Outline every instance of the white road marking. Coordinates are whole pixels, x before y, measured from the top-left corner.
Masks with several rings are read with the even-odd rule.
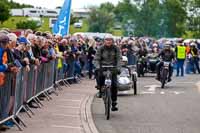
[[[142,92],[140,93],[142,94],[157,94],[154,92],[144,91]]]
[[[184,91],[164,91],[166,90],[162,91],[157,91],[156,93],[156,88],[159,88],[161,86],[157,85],[148,85],[143,87],[148,88],[146,91],[142,91],[141,94],[159,94],[163,95],[168,94],[173,94],[177,95],[185,93]],[[199,92],[200,92],[200,82],[197,83],[197,84]],[[195,83],[193,82],[183,82],[186,83]],[[179,83],[181,83],[180,81]]]
[[[161,87],[157,85],[148,85],[143,87],[148,88],[148,91],[153,92],[157,91],[156,90],[156,88]]]
[[[174,94],[178,95],[182,93],[183,92],[176,92],[175,90]]]
[[[166,93],[163,91],[161,91],[160,94],[164,95]]]
[[[170,91],[170,93],[177,95],[185,93],[184,91]]]

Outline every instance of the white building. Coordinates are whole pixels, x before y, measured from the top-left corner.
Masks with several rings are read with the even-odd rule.
[[[21,9],[11,9],[10,13],[11,13],[12,16],[20,16],[35,17],[43,17],[41,16],[50,17],[55,17],[59,16],[60,10],[61,9],[47,9],[41,8],[43,9],[37,8],[25,8]],[[74,9],[73,8],[72,13],[75,16],[73,17],[84,18],[88,18],[89,16],[90,10],[88,9]]]
[[[21,9],[23,10],[23,16],[30,17],[40,17],[41,13],[41,11],[40,13],[41,9],[33,8],[25,8]]]
[[[88,18],[89,16],[90,10],[88,9],[74,9],[73,8],[72,13],[74,16],[74,17],[83,18]]]
[[[24,8],[22,9],[11,9],[10,13],[11,13],[12,16],[19,16],[34,17],[43,17],[41,16],[50,17],[57,17],[59,15],[60,9],[48,9],[32,8]]]

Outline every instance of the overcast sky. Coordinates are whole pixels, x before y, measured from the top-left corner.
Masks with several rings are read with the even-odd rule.
[[[45,7],[51,9],[53,9],[58,6],[62,6],[64,2],[64,0],[12,0],[17,2],[20,3],[30,4],[37,7]],[[107,1],[114,3],[112,4],[117,4],[119,0],[72,0],[72,9],[78,8],[82,8],[87,7],[93,5],[99,5],[104,2],[109,2]]]

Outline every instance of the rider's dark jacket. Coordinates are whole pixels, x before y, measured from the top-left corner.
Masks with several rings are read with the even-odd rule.
[[[137,54],[139,57],[140,58],[144,56],[145,57],[146,57],[148,53],[147,49],[144,48],[143,50],[141,49],[140,48]]]
[[[109,47],[102,45],[104,46],[102,46],[98,49],[94,59],[94,64],[97,69],[101,67],[101,65],[110,65],[117,66],[117,68],[120,68],[120,64],[121,54],[120,50],[116,45],[112,45]]]
[[[175,57],[175,55],[174,51],[170,50],[162,50],[159,55],[159,57],[161,57],[163,61],[167,61],[171,62]]]

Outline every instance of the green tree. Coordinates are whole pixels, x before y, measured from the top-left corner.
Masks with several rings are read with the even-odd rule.
[[[11,9],[14,8],[18,8],[19,9],[28,7],[27,8],[31,7],[30,8],[34,7],[35,6],[24,4],[20,4],[16,2],[12,1],[14,0],[7,1],[9,0],[0,0],[3,2],[7,4]]]
[[[70,20],[70,25],[73,24],[78,21],[78,18],[74,17],[73,13],[72,15],[71,13]]]
[[[133,32],[134,30],[135,20],[136,22],[138,11],[138,7],[129,0],[124,0],[120,2],[119,2],[115,8],[114,10],[115,16],[115,20],[116,22],[120,22],[122,24],[124,31],[123,30],[124,35],[128,35],[129,32]]]
[[[194,38],[199,38],[200,34],[200,0],[188,0],[187,2],[187,6],[189,10],[188,13],[189,11],[188,16],[187,27],[189,31],[190,32],[192,33]]]
[[[136,16],[138,12],[137,6],[130,2],[132,1],[128,0],[123,0],[123,1],[118,3],[118,4],[114,10],[114,12],[116,16],[117,21],[121,22],[125,22],[126,24],[127,20],[134,19]]]
[[[92,32],[98,32],[102,33],[106,32],[110,32],[111,29],[113,25],[114,15],[111,13],[105,12],[107,11],[101,10],[102,9],[96,7],[92,7],[91,9],[91,13],[90,13],[88,21],[89,23],[89,31]]]
[[[19,8],[17,9],[26,8],[33,8],[34,6],[26,4],[20,4],[16,2],[15,2],[12,0],[9,2],[8,2],[10,6],[10,8]]]
[[[9,11],[9,7],[4,1],[0,1],[0,21],[2,25],[3,23],[3,22],[9,19],[10,15]]]
[[[159,2],[159,0],[147,0],[145,1],[144,1],[140,8],[141,8],[137,16],[136,22],[135,24],[136,26],[135,31],[135,35],[140,36],[152,36],[156,37],[159,36],[160,32],[161,22],[162,24],[161,17],[161,6]]]
[[[26,21],[21,21],[16,24],[16,27],[19,29],[30,29],[35,30],[40,27],[38,24],[38,22],[30,20]]]
[[[99,8],[101,8],[99,9],[109,13],[110,12],[114,12],[112,11],[116,8],[115,7],[112,3],[108,2],[104,3],[102,3]]]
[[[142,1],[137,1],[139,4],[140,2],[139,7],[140,9],[136,18],[135,29],[135,34],[139,36],[144,36],[163,37],[179,37],[183,35],[185,31],[186,25],[186,9],[184,8],[184,4],[186,4],[185,0],[161,0],[163,1],[157,0],[144,0],[141,2]]]
[[[168,33],[169,37],[179,37],[183,35],[185,31],[185,26],[187,15],[186,11],[185,10],[182,5],[182,2],[179,0],[165,0],[163,4],[163,8],[166,13],[165,12],[166,16],[165,25],[167,25],[168,29]]]

